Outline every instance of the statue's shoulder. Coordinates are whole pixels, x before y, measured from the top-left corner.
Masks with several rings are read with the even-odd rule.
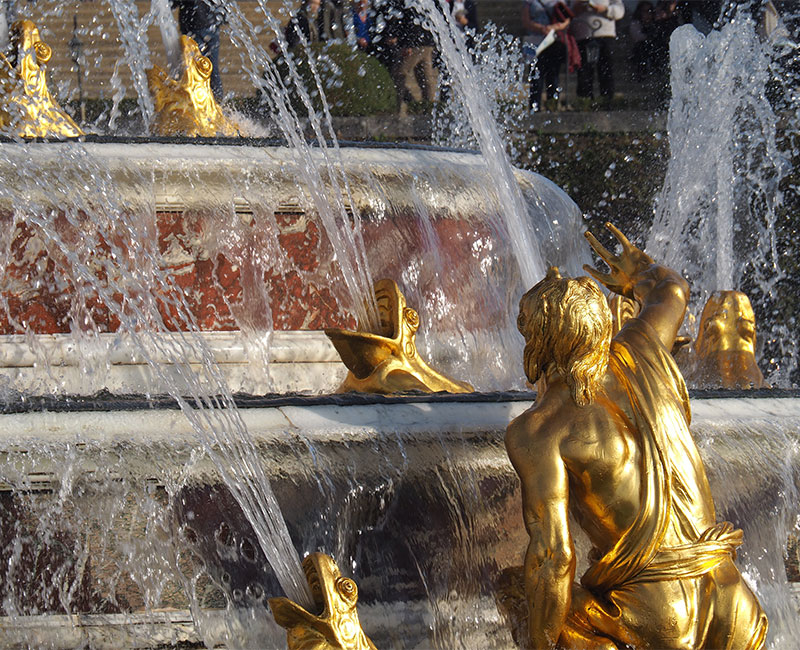
[[[548,445],[554,442],[558,443],[568,430],[567,422],[573,421],[567,412],[572,408],[577,408],[571,401],[567,392],[549,390],[537,403],[513,420],[508,426],[505,439],[507,447],[512,446],[523,446],[529,448],[533,446]]]

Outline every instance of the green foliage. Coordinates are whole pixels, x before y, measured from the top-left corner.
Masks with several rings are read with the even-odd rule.
[[[542,174],[564,189],[581,209],[590,228],[602,232],[602,224],[611,220],[634,240],[647,233],[652,222],[654,202],[663,183],[669,154],[667,139],[660,134],[584,132],[565,134],[530,133],[516,164]]]
[[[309,52],[320,78],[322,87],[332,116],[365,116],[392,113],[396,110],[397,98],[394,84],[388,71],[376,58],[354,49],[346,43],[319,43],[311,45]],[[314,77],[307,52],[303,47],[296,47],[292,54],[305,88],[309,93],[315,110],[321,110],[322,106],[319,89]],[[296,89],[290,81],[287,61],[280,61],[279,68],[287,86],[293,88],[293,101],[299,105],[300,101]]]

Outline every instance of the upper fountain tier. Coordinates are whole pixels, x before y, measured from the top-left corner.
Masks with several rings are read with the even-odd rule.
[[[436,149],[360,146],[289,148],[258,142],[238,145],[130,142],[3,143],[0,147],[0,213],[3,220],[1,334],[108,333],[123,330],[240,330],[253,337],[277,330],[317,330],[327,327],[353,327],[363,295],[356,295],[346,281],[364,250],[366,278],[395,278],[424,323],[419,352],[456,375],[473,377],[475,364],[491,378],[485,387],[509,387],[520,373],[503,369],[504,345],[515,345],[514,305],[524,290],[503,219],[498,193],[481,155]],[[544,264],[557,264],[568,273],[580,273],[582,220],[579,209],[563,191],[539,175],[515,169],[514,177],[526,201],[526,228],[545,253]]]

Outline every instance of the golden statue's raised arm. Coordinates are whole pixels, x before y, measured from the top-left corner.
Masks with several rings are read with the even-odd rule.
[[[615,649],[626,646],[641,648],[759,650],[766,640],[767,618],[733,562],[743,534],[727,522],[718,523],[703,463],[689,431],[690,414],[687,390],[670,351],[687,306],[688,285],[677,273],[654,262],[612,226],[607,225],[622,246],[621,255],[614,256],[589,234],[590,245],[609,266],[608,274],[586,267],[605,287],[639,302],[642,308],[612,340],[611,314],[602,291],[591,278],[562,278],[554,268],[521,299],[518,326],[525,339],[524,366],[528,380],[540,388],[535,405],[511,423],[505,439],[509,456],[521,479],[524,520],[530,539],[522,572],[528,612],[526,645],[536,648]],[[566,509],[570,508],[593,544],[592,563],[578,584],[573,584],[575,561]]]
[[[622,253],[618,256],[611,254],[590,232],[586,232],[586,237],[593,249],[610,268],[611,272],[607,274],[585,265],[584,269],[605,286],[614,292],[637,301],[641,307],[639,318],[649,324],[655,330],[664,346],[671,350],[679,329],[683,321],[689,296],[689,285],[678,273],[667,267],[656,264],[648,255],[630,243],[623,233],[608,222],[606,226],[622,245]]]

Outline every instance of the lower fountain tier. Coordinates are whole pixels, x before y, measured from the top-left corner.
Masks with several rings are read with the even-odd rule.
[[[196,635],[208,639],[220,634],[232,646],[247,647],[282,637],[263,608],[264,598],[281,592],[248,524],[185,415],[167,402],[132,398],[10,402],[0,420],[0,470],[2,509],[0,556],[5,612],[21,615],[0,625],[0,646],[26,638],[36,646],[43,628],[27,616],[53,615],[47,619],[56,629],[65,611],[83,615],[87,634],[108,615],[109,626],[132,631],[146,608],[196,611]],[[363,626],[381,648],[405,648],[407,639],[419,639],[420,648],[446,639],[472,647],[511,648],[512,643],[493,606],[495,579],[500,569],[521,563],[528,538],[522,526],[517,478],[506,457],[502,438],[507,422],[531,405],[529,393],[395,398],[360,396],[242,398],[238,410],[274,489],[298,552],[328,551],[359,584]],[[744,529],[745,541],[737,560],[767,609],[774,639],[791,639],[798,616],[787,575],[798,580],[797,547],[789,539],[800,508],[797,496],[800,472],[800,393],[773,399],[765,390],[742,397],[693,399],[693,432],[708,468],[719,516]],[[386,620],[386,612],[403,612],[410,625],[400,632]],[[576,534],[577,555],[584,568],[588,545]]]

